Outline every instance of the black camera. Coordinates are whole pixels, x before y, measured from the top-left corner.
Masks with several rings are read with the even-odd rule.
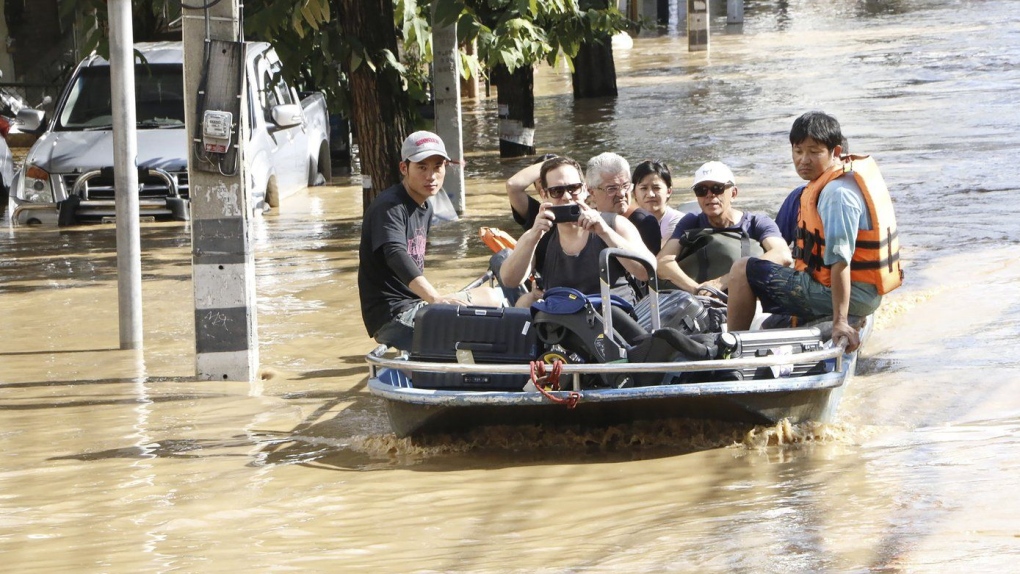
[[[548,208],[549,212],[553,213],[556,223],[571,222],[575,222],[579,220],[581,210],[578,204],[569,204],[567,205],[556,205]]]

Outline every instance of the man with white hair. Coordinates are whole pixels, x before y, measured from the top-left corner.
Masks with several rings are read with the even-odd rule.
[[[659,253],[661,245],[661,235],[658,221],[653,214],[637,206],[636,202],[631,201],[632,188],[630,166],[626,159],[612,152],[606,152],[595,156],[588,161],[585,176],[587,188],[591,191],[595,206],[598,211],[620,214],[627,218],[637,229],[643,242],[652,254]]]

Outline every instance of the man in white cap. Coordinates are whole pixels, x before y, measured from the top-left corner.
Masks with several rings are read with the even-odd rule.
[[[752,255],[786,266],[792,264],[791,252],[776,223],[764,214],[742,212],[734,208],[732,203],[739,193],[733,173],[728,166],[718,161],[711,161],[702,165],[696,172],[692,189],[701,208],[701,214],[688,213],[678,223],[672,236],[663,247],[658,256],[658,273],[660,278],[671,282],[677,287],[694,294],[713,289],[724,291],[728,290],[729,269],[738,259]]]
[[[400,170],[402,181],[381,192],[372,202],[365,214],[360,245],[358,282],[363,320],[369,334],[379,342],[403,350],[409,350],[412,342],[414,316],[418,309],[429,303],[462,303],[466,301],[484,305],[498,304],[498,300],[483,299],[475,302],[471,294],[465,292],[452,296],[441,296],[424,275],[426,243],[433,216],[433,207],[429,199],[442,191],[447,163],[451,160],[440,137],[428,131],[418,131],[407,137],[402,144]]]

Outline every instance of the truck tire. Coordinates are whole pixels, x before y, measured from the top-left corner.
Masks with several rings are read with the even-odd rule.
[[[271,177],[267,184],[264,202],[272,208],[279,208],[279,193],[275,177]]]
[[[331,181],[332,176],[331,161],[331,156],[327,142],[321,142],[316,161],[310,164],[309,180],[308,185],[311,186],[328,185]]]

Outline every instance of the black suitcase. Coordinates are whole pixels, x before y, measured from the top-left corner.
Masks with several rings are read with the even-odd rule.
[[[539,345],[534,328],[530,309],[518,308],[495,308],[436,304],[423,307],[415,317],[413,342],[410,359],[414,361],[485,364],[492,363],[527,364],[538,357]],[[528,375],[504,375],[416,372],[411,376],[415,388],[520,391],[529,381]]]

